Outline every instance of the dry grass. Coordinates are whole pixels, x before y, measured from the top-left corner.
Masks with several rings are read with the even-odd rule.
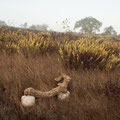
[[[66,69],[58,63],[56,54],[53,55],[41,56],[34,58],[31,55],[26,58],[24,56],[16,54],[9,56],[5,54],[1,54],[0,57],[0,120],[119,120],[120,118],[120,75],[119,71],[115,71],[111,73],[105,73],[104,71],[94,70],[85,70],[87,71],[80,70],[76,70],[78,71]],[[60,72],[68,74],[72,79],[68,89],[71,93],[70,98],[62,102],[57,100],[57,98],[55,97],[51,99],[46,99],[40,98],[36,100],[36,105],[30,108],[25,108],[21,106],[20,100],[24,90],[28,87],[32,87],[38,89],[42,91],[46,91],[56,87],[56,82],[53,80],[58,77]]]

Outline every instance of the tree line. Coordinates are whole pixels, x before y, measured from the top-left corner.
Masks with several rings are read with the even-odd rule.
[[[76,21],[73,29],[74,30],[78,29],[81,34],[95,34],[100,32],[100,28],[102,27],[102,22],[101,22],[95,18],[91,17],[84,17],[86,18],[82,18],[81,20]],[[45,31],[48,30],[49,26],[47,24],[35,25],[31,25],[29,28],[27,22],[24,22],[26,23],[20,25],[21,28],[27,28],[32,29]],[[114,26],[107,26],[109,27],[105,27],[103,33],[101,34],[110,35],[117,35],[117,33],[113,27]],[[66,20],[62,22],[62,27],[65,31],[69,32],[67,31],[73,31],[71,30],[70,29],[69,22],[67,18]],[[0,26],[8,26],[4,21],[0,21]]]
[[[81,33],[86,34],[97,34],[95,33],[100,32],[100,29],[102,25],[102,22],[101,22],[95,18],[91,17],[88,17],[84,18],[80,20],[75,23],[74,29],[78,29],[79,28]],[[109,26],[104,28],[104,32],[102,34],[117,35],[117,33],[112,26]]]

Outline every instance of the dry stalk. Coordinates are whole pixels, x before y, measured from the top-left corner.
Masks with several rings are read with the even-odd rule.
[[[67,93],[67,88],[69,81],[70,83],[71,78],[69,76],[62,73],[58,78],[55,78],[55,81],[60,82],[63,78],[63,82],[61,83],[56,84],[59,86],[55,88],[54,88],[49,91],[44,92],[37,90],[36,90],[32,88],[31,87],[24,90],[24,94],[27,95],[36,96],[34,97],[48,98],[54,97],[56,95],[60,93]]]

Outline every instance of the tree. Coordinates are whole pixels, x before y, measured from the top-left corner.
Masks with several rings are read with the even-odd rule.
[[[96,19],[92,17],[88,17],[84,18],[80,20],[75,23],[74,29],[80,28],[80,31],[81,33],[90,34],[96,33],[98,31],[99,33],[100,29],[101,25],[102,27],[102,23]]]
[[[36,25],[32,25],[28,28],[32,29],[36,29]]]
[[[23,28],[27,28],[28,25],[26,21],[24,24],[21,24],[22,29]]]
[[[33,25],[28,28],[33,29],[45,31],[47,30],[49,26],[46,24],[43,24],[39,25]]]
[[[48,29],[49,26],[46,24],[42,24],[38,26],[39,29],[44,31]]]
[[[103,34],[110,35],[117,35],[117,33],[112,26],[108,26],[110,27],[106,27],[104,30]]]
[[[0,26],[7,26],[7,24],[3,21],[0,20]]]

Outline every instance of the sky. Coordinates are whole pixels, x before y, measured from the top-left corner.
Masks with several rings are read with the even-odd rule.
[[[50,29],[56,30],[59,31],[62,29],[62,25],[61,24],[66,18],[69,20],[70,24],[70,28],[73,29],[75,22],[83,18],[91,16],[95,18],[103,23],[101,30],[105,29],[104,28],[109,26],[112,25],[117,32],[120,33],[120,13],[119,15],[120,9],[120,0],[0,0],[0,20],[4,21],[8,24],[12,24],[12,21],[15,26],[19,26],[24,23],[27,22],[29,26],[33,24],[45,24],[49,25]]]

